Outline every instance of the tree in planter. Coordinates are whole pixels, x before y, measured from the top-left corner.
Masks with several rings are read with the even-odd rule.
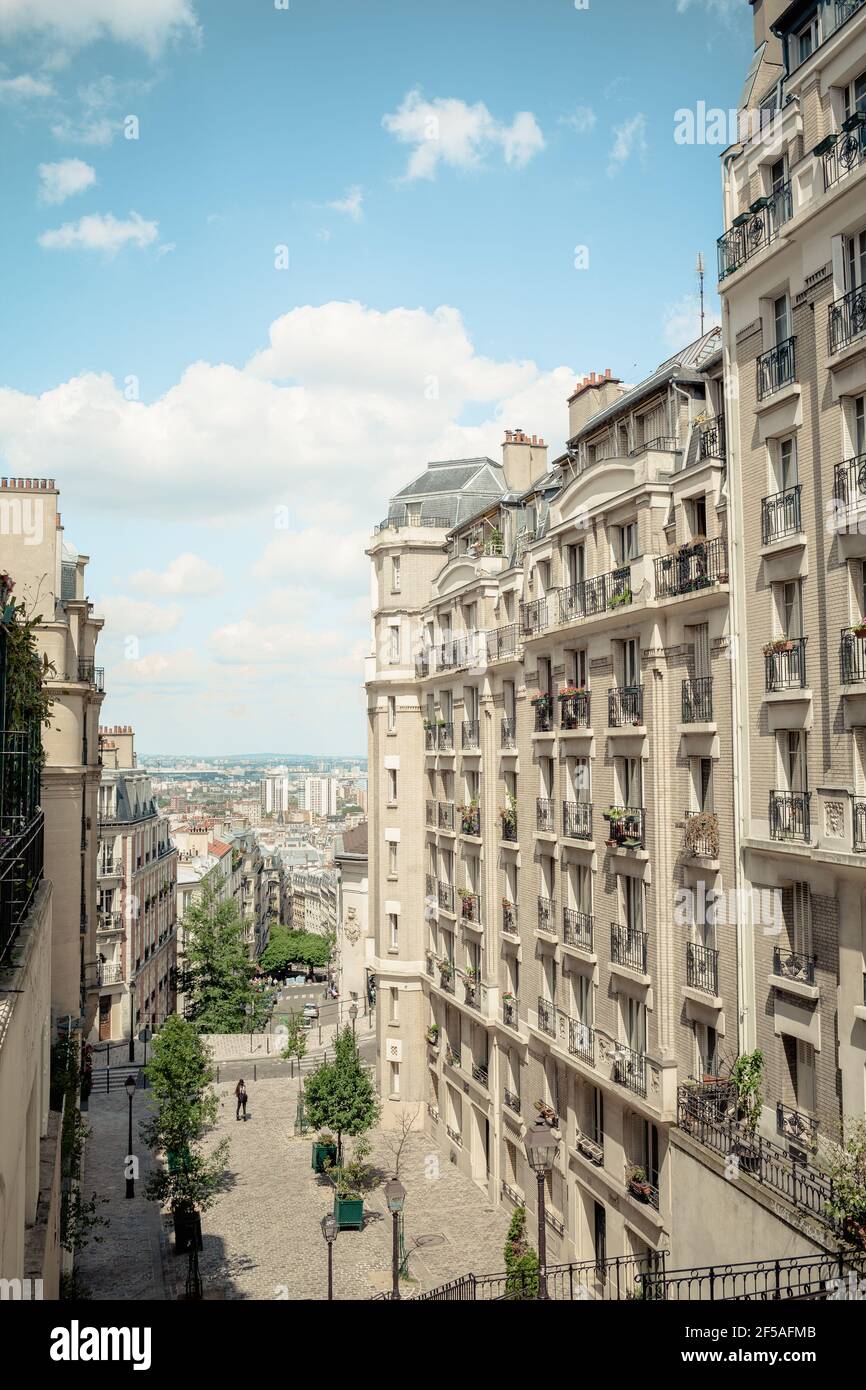
[[[223,1185],[229,1146],[228,1139],[221,1140],[209,1154],[202,1153],[201,1142],[215,1122],[219,1106],[218,1098],[210,1088],[214,1075],[209,1052],[193,1024],[177,1015],[170,1015],[153,1041],[152,1057],[146,1068],[147,1081],[155,1107],[154,1114],[139,1127],[142,1137],[150,1148],[166,1152],[166,1165],[154,1170],[147,1181],[145,1192],[147,1197],[169,1207],[174,1216],[190,1218],[208,1208]]]
[[[743,1124],[750,1146],[754,1145],[755,1136],[762,1112],[763,1100],[761,1088],[764,1072],[764,1056],[757,1048],[754,1052],[740,1055],[731,1070],[731,1080],[736,1088],[737,1098],[738,1114]]]
[[[184,923],[185,939],[183,963],[190,982],[187,994],[188,1017],[198,1033],[233,1034],[251,1031],[266,1018],[267,1003],[251,984],[255,970],[249,958],[244,938],[244,926],[235,900],[220,898],[222,882],[208,878],[204,881],[200,898],[187,912]],[[251,1004],[252,1014],[246,1011]]]
[[[539,1286],[539,1266],[538,1255],[529,1243],[526,1233],[526,1208],[521,1205],[513,1212],[504,1249],[504,1256],[506,1271],[506,1297],[517,1300],[532,1300],[538,1298]]]
[[[351,1026],[347,1025],[336,1037],[334,1061],[323,1063],[309,1075],[304,1086],[305,1111],[309,1122],[314,1128],[332,1130],[337,1136],[337,1167],[342,1165],[342,1136],[358,1137],[378,1123],[380,1109],[371,1078],[362,1066],[357,1044]]]
[[[823,1156],[825,1168],[832,1182],[832,1199],[827,1203],[826,1215],[836,1224],[841,1242],[859,1251],[866,1250],[866,1120],[850,1120],[843,1143],[826,1145]]]

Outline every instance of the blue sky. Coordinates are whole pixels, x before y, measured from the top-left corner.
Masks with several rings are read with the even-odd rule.
[[[498,451],[504,427],[520,426],[561,444],[567,395],[578,375],[608,366],[631,382],[695,334],[694,257],[702,249],[711,274],[721,214],[718,147],[673,142],[676,109],[735,105],[752,51],[747,0],[523,0],[288,0],[75,0],[0,0],[0,140],[2,287],[7,331],[0,340],[0,456],[4,472],[55,476],[69,539],[91,557],[89,591],[108,620],[100,643],[109,683],[105,720],[134,723],[144,751],[364,751],[363,655],[369,644],[365,537],[396,487],[430,458]],[[588,248],[588,267],[575,269],[575,247]]]

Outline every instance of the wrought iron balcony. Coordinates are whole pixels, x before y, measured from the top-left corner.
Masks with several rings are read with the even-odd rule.
[[[840,679],[842,684],[846,685],[866,680],[866,621],[856,626],[842,630],[840,644]]]
[[[729,581],[727,537],[721,536],[705,541],[696,541],[683,547],[675,554],[655,557],[654,562],[656,598],[660,599],[699,591]]]
[[[438,825],[440,830],[454,831],[454,802],[438,802]]]
[[[781,645],[775,647],[770,643],[770,649],[765,648],[764,654],[765,664],[765,689],[769,692],[806,687],[806,637],[784,639]]]
[[[536,830],[544,832],[553,832],[555,828],[554,802],[548,798],[536,798]]]
[[[415,655],[414,661],[415,675],[417,679],[425,679],[430,673],[430,655],[428,650]]]
[[[520,1098],[519,1095],[505,1087],[503,1094],[504,1104],[513,1112],[519,1115],[521,1108]]]
[[[591,727],[590,692],[585,690],[580,690],[570,694],[561,693],[559,697],[560,715],[560,729],[566,731],[581,729]]]
[[[438,963],[439,979],[439,987],[444,991],[450,994],[454,994],[455,990],[455,980],[453,963],[449,960],[440,960]],[[449,1045],[446,1054],[447,1060],[451,1061],[452,1053]],[[452,1061],[452,1065],[459,1066],[459,1059],[456,1063]]]
[[[437,730],[435,726],[425,725],[425,751],[434,752],[437,746]]]
[[[517,824],[517,814],[514,808],[500,810],[501,834],[502,840],[508,842],[516,843],[518,839]]]
[[[580,618],[586,618],[632,603],[631,565],[624,565],[612,571],[582,580],[576,584],[559,590],[559,622],[568,623]]]
[[[453,722],[447,721],[438,725],[437,730],[437,745],[440,752],[453,752],[454,748],[453,733]]]
[[[719,825],[717,815],[713,812],[687,809],[683,814],[684,826],[683,848],[686,854],[699,858],[717,859],[719,855]]]
[[[435,970],[435,956],[433,952],[427,950],[426,955],[426,973],[431,979],[434,978]]]
[[[435,648],[437,670],[444,671],[454,669],[457,664],[457,653],[455,640],[449,637]]]
[[[537,900],[538,915],[537,920],[537,931],[549,934],[556,934],[556,914],[555,899],[539,896]]]
[[[645,809],[638,807],[610,807],[603,815],[609,826],[607,843],[609,847],[633,849],[645,849]]]
[[[503,899],[502,908],[502,932],[507,935],[518,936],[518,909],[517,904]]]
[[[537,1016],[539,1029],[551,1036],[556,1036],[556,1008],[552,1001],[539,996],[537,1002]]]
[[[629,725],[641,725],[643,721],[643,685],[610,688],[608,692],[608,727],[621,727]]]
[[[818,1150],[818,1121],[810,1116],[786,1106],[779,1102],[776,1110],[777,1134],[812,1151]]]
[[[426,800],[425,805],[425,822],[427,827],[435,828],[437,825],[437,804],[435,800]]]
[[[512,718],[502,718],[500,728],[500,745],[502,749],[511,750],[516,749],[516,721]]]
[[[834,497],[838,503],[848,506],[862,504],[866,498],[866,454],[862,454],[836,464],[834,468]]]
[[[699,723],[713,721],[713,677],[700,677],[692,679],[684,679],[682,683],[682,723]]]
[[[446,1132],[449,1138],[458,1148],[462,1148],[462,1138],[458,1131],[446,1124]]]
[[[807,842],[811,839],[810,816],[810,806],[811,792],[792,792],[771,790],[769,796],[769,825],[770,837],[775,840],[797,840]]]
[[[123,914],[118,911],[100,911],[97,917],[97,933],[108,933],[113,934],[123,930]]]
[[[792,336],[771,348],[758,357],[756,363],[757,393],[758,399],[762,400],[775,393],[796,380],[795,338]]]
[[[94,660],[78,660],[78,681],[89,684],[100,692],[104,692],[104,668],[95,666]]]
[[[20,787],[14,795],[8,795],[5,784],[0,822],[16,825],[12,832],[0,834],[0,962],[4,961],[26,920],[43,877],[44,849],[44,819],[42,811],[35,808],[32,815],[21,824],[23,808],[27,803],[20,800]],[[4,757],[2,767],[4,784],[7,771]],[[0,734],[0,742],[9,740],[10,734]],[[38,780],[38,766],[34,757],[34,764]]]
[[[853,848],[856,853],[866,851],[866,799],[854,797],[852,806],[853,818]]]
[[[514,1029],[518,1029],[519,1019],[519,1002],[516,996],[505,994],[502,1000],[502,1020],[505,1025]]]
[[[767,545],[787,536],[799,533],[802,529],[801,516],[801,485],[797,484],[793,487],[764,498],[761,504],[761,528],[762,544]]]
[[[562,805],[562,814],[563,820],[562,833],[564,837],[585,840],[591,840],[593,836],[592,822],[593,804],[588,802],[564,801]]]
[[[489,1086],[489,1079],[488,1066],[479,1064],[472,1067],[472,1075],[474,1080],[487,1089]]]
[[[477,977],[465,973],[463,978],[464,1002],[469,1006],[480,1011],[486,1003],[487,995],[487,986],[481,983]]]
[[[553,697],[549,694],[541,694],[532,701],[534,709],[534,731],[548,733],[553,731]]]
[[[524,636],[533,636],[545,630],[548,624],[547,602],[545,598],[539,598],[520,604],[521,619],[520,626]]]
[[[841,131],[832,145],[822,154],[825,187],[827,191],[861,165],[866,157],[866,132],[861,124],[849,131]]]
[[[481,817],[480,808],[476,805],[468,805],[460,808],[460,828],[461,834],[480,838],[481,832]]]
[[[467,890],[460,890],[461,906],[461,919],[479,925],[481,920],[479,895]]]
[[[687,942],[686,947],[687,986],[703,991],[713,996],[718,995],[718,950],[697,943]]]
[[[768,196],[760,198],[753,204],[748,213],[741,214],[728,231],[718,239],[718,276],[721,281],[736,270],[777,238],[780,229],[792,216],[792,198],[791,185],[789,180]]]
[[[776,945],[773,950],[773,972],[774,976],[808,985],[815,985],[815,973],[816,957],[812,955],[784,950]]]
[[[628,458],[635,458],[650,451],[667,452],[677,452],[680,448],[677,438],[673,436],[655,436],[639,443],[629,451]]]
[[[429,872],[425,874],[425,893],[428,898],[437,896],[437,881],[434,875]]]
[[[480,724],[476,719],[471,721],[463,721],[462,726],[462,747],[464,751],[478,751],[480,744]]]
[[[617,1044],[614,1055],[613,1070],[613,1078],[615,1082],[626,1087],[634,1093],[642,1096],[646,1096],[646,1061],[644,1053],[639,1053],[621,1044]]]
[[[866,330],[866,288],[858,286],[830,305],[828,312],[828,347],[831,354],[839,351],[860,337]]]
[[[594,919],[591,914],[571,908],[565,908],[563,914],[563,940],[565,944],[591,953],[593,949]]]
[[[626,925],[612,923],[610,945],[612,962],[643,974],[647,973],[648,933]]]
[[[124,983],[123,963],[114,962],[97,961],[93,967],[92,975],[88,981],[91,987],[99,988]]]
[[[374,527],[374,534],[389,529],[399,529],[403,527],[427,527],[446,530],[451,529],[454,524],[453,520],[440,516],[420,516],[404,508],[390,516]]]
[[[717,417],[701,429],[699,436],[699,456],[700,460],[713,459],[725,460],[725,422],[724,417]]]
[[[445,882],[439,881],[438,886],[438,900],[440,908],[452,913],[454,912],[454,890],[453,885]]]
[[[520,647],[520,627],[516,622],[485,632],[486,655],[488,662],[511,659],[518,655]]]

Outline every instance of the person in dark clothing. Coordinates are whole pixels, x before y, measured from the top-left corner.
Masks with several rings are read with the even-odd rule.
[[[243,1111],[244,1122],[247,1117],[246,1110],[248,1098],[244,1080],[241,1078],[237,1084],[235,1092],[237,1102],[236,1113],[236,1120],[240,1120],[241,1108]]]

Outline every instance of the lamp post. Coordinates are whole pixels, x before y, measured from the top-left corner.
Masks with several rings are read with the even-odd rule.
[[[546,1272],[545,1184],[546,1177],[552,1170],[558,1149],[558,1142],[553,1134],[551,1125],[539,1115],[528,1130],[524,1142],[527,1160],[536,1175],[538,1186],[538,1223],[539,1299],[548,1299]]]
[[[128,987],[129,991],[130,1009],[129,1026],[130,1030],[129,1037],[129,1043],[128,1060],[131,1065],[135,1060],[135,1023],[134,1004],[136,987],[135,982],[131,980]]]
[[[393,1218],[392,1259],[392,1300],[401,1300],[399,1285],[399,1220],[403,1210],[406,1194],[405,1189],[396,1176],[387,1182],[384,1189],[387,1204]]]
[[[357,1004],[353,1002],[348,1011],[352,1026],[353,1038],[355,1037],[356,1031],[356,1021],[358,1014],[358,1009]]]
[[[338,1224],[333,1214],[329,1213],[322,1218],[321,1225],[323,1237],[327,1243],[328,1257],[328,1301],[333,1301],[333,1248],[338,1232]]]
[[[132,1130],[132,1113],[133,1099],[137,1084],[136,1078],[130,1074],[127,1078],[125,1084],[129,1105],[128,1145],[127,1152],[126,1198],[135,1198],[134,1179],[131,1166],[132,1158],[132,1145],[133,1141]]]

